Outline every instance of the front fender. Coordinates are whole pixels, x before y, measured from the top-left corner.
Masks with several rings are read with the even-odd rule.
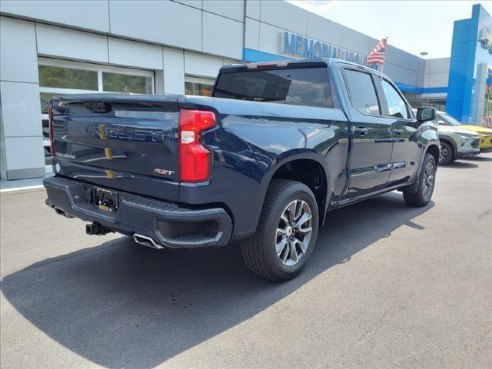
[[[431,122],[425,122],[421,124],[417,131],[417,141],[420,146],[426,148],[430,145],[435,144],[439,145],[439,138],[437,126]]]
[[[439,159],[440,148],[439,137],[437,131],[437,127],[432,123],[428,122],[423,124],[419,128],[417,132],[416,138],[418,146],[421,148],[421,153],[420,162],[418,168],[418,174],[421,171],[426,153],[429,152],[433,153],[437,153],[436,158],[436,162],[438,165]],[[419,184],[419,175],[417,175],[415,183],[404,187],[399,189],[402,191],[413,193],[417,192]]]

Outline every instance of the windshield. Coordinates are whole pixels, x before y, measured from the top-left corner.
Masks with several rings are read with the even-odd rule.
[[[444,121],[445,124],[453,126],[458,126],[462,124],[457,120],[451,116],[446,113],[438,113],[437,115],[440,120]]]

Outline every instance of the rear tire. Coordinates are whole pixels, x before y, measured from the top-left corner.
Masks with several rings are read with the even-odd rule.
[[[441,151],[440,149],[439,165],[447,165],[454,161],[454,151],[451,145],[446,142],[442,141],[440,141]]]
[[[426,206],[431,200],[433,193],[435,185],[435,179],[437,167],[434,157],[430,154],[426,152],[424,159],[419,175],[419,185],[416,193],[403,192],[404,199],[407,204],[412,206],[421,207]]]
[[[244,260],[248,268],[254,273],[263,278],[275,281],[283,281],[295,277],[303,269],[312,253],[315,245],[319,226],[319,216],[317,202],[311,190],[305,185],[299,182],[287,180],[273,180],[266,196],[257,231],[253,237],[242,242],[241,249]]]

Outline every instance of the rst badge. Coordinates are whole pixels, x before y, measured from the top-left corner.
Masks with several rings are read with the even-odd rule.
[[[169,176],[173,175],[175,172],[176,171],[172,171],[160,168],[155,168],[154,171],[154,173],[162,175]]]

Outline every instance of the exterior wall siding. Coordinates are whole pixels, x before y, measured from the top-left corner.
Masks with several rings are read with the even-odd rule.
[[[10,18],[0,17],[0,87],[1,115],[2,128],[0,138],[2,151],[1,162],[1,174],[3,179],[11,179],[22,178],[23,176],[34,177],[44,176],[44,159],[40,118],[39,84],[35,27],[34,23]],[[18,47],[19,43],[24,47]]]

